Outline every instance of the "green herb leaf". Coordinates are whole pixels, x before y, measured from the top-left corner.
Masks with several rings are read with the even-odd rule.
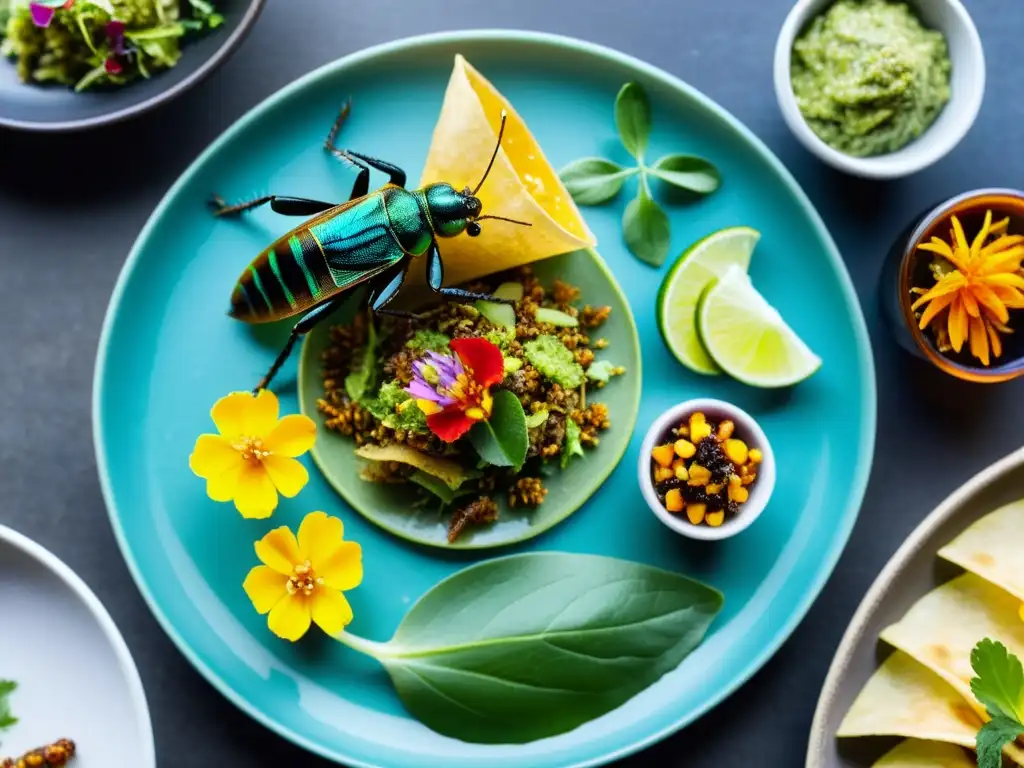
[[[541,334],[523,345],[524,354],[528,362],[536,368],[542,375],[568,389],[574,389],[584,382],[584,372],[582,366],[576,361],[572,352],[556,337],[549,334]]]
[[[651,107],[644,89],[636,82],[629,82],[622,86],[615,101],[615,121],[620,138],[624,146],[637,160],[642,161],[647,144],[651,122]]]
[[[678,188],[705,195],[715,191],[721,185],[721,177],[716,167],[710,162],[698,156],[682,154],[671,154],[662,157],[649,169],[653,175],[665,182]]]
[[[376,657],[387,670],[405,707],[428,727],[442,735],[474,743],[523,743],[567,732],[620,706],[676,667],[701,641],[724,602],[720,592],[687,577],[641,564],[601,556],[555,552],[536,552],[493,559],[465,568],[433,587],[409,610],[390,642],[381,645],[342,634],[339,639],[353,648]]]
[[[660,266],[668,255],[670,241],[670,224],[667,215],[651,197],[646,181],[642,177],[637,196],[626,207],[623,217],[623,233],[628,249],[637,257],[655,267]]]
[[[452,490],[447,484],[422,470],[418,470],[408,477],[410,481],[420,486],[441,500],[443,507],[452,504],[457,498],[468,495],[472,495],[474,491],[463,489]]]
[[[971,664],[976,676],[970,680],[970,687],[973,694],[986,708],[990,716],[994,718],[1001,716],[1021,722],[1024,699],[1024,669],[1019,659],[1007,650],[1002,643],[985,638],[976,645],[970,656]]]
[[[500,390],[494,394],[492,412],[489,420],[476,423],[467,434],[468,438],[480,457],[492,465],[514,467],[517,472],[525,460],[528,444],[528,437],[525,412],[517,396],[507,390]]]
[[[573,456],[578,456],[582,457],[585,456],[580,438],[582,433],[579,426],[572,418],[566,418],[565,436],[560,459],[560,467],[565,470]]]
[[[998,716],[983,725],[976,736],[976,745],[979,768],[1001,768],[1003,764],[1002,753],[1003,747],[1024,733],[1024,727],[1018,722],[1008,717]]]
[[[362,349],[358,364],[354,366],[345,379],[345,389],[350,398],[355,401],[359,401],[372,392],[375,384],[377,356],[376,358],[377,336],[374,324],[371,319],[367,324],[367,339]]]
[[[546,422],[549,416],[549,412],[546,410],[541,410],[533,413],[526,417],[526,425],[528,429],[533,429],[540,426]]]
[[[575,202],[582,205],[597,205],[612,199],[618,194],[627,178],[638,172],[637,168],[625,169],[611,161],[596,157],[586,157],[577,160],[564,167],[559,173],[560,178]]]

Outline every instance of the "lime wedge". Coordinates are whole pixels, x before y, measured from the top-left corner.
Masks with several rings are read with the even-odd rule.
[[[727,269],[736,266],[745,272],[749,265],[752,252],[760,237],[758,230],[743,225],[716,230],[692,245],[681,255],[670,269],[660,287],[657,303],[657,324],[666,345],[679,362],[695,372],[708,375],[719,374],[720,370],[701,343],[696,327],[696,312],[699,299],[706,287],[724,274]]]
[[[732,267],[702,295],[697,312],[699,337],[715,362],[731,376],[749,385],[768,388],[789,386],[807,378],[821,366],[821,360],[796,334],[785,322],[780,315],[753,286],[747,273],[738,267]]]

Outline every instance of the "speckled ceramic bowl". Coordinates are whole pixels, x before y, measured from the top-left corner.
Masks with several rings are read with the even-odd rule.
[[[835,733],[859,692],[891,650],[877,639],[881,631],[904,615],[918,599],[959,572],[955,566],[939,559],[936,553],[972,523],[1001,506],[1024,497],[1024,451],[1024,447],[986,468],[947,497],[909,536],[879,574],[863,599],[848,627],[835,654],[819,698],[811,729],[805,768],[867,768],[898,742],[898,738],[879,737],[837,739]]]

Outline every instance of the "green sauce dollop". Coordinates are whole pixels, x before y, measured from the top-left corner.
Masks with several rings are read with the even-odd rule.
[[[839,0],[823,14],[815,18],[794,43],[791,70],[793,90],[799,108],[811,129],[827,144],[848,155],[863,157],[895,152],[919,136],[933,122],[949,99],[951,63],[942,33],[925,28],[906,4],[880,0]]]

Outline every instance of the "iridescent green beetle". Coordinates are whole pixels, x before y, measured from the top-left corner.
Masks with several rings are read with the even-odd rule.
[[[509,304],[510,300],[443,286],[443,265],[436,238],[480,235],[482,219],[496,219],[526,226],[531,224],[493,215],[482,215],[482,203],[476,195],[488,176],[500,147],[506,116],[503,110],[496,147],[476,189],[456,190],[451,184],[440,182],[415,190],[405,190],[406,172],[390,163],[335,146],[336,136],[351,106],[346,103],[325,141],[325,150],[360,169],[349,200],[341,204],[272,195],[230,206],[216,195],[211,202],[216,216],[233,216],[266,204],[279,214],[313,217],[276,240],[245,269],[232,292],[229,315],[246,323],[267,323],[302,314],[286,344],[254,392],[267,388],[299,339],[343,304],[352,289],[365,282],[368,286],[367,304],[374,313],[410,317],[410,313],[384,308],[399,292],[412,261],[425,255],[427,283],[434,292],[457,301],[489,300]],[[389,175],[389,184],[369,194],[370,166]]]

